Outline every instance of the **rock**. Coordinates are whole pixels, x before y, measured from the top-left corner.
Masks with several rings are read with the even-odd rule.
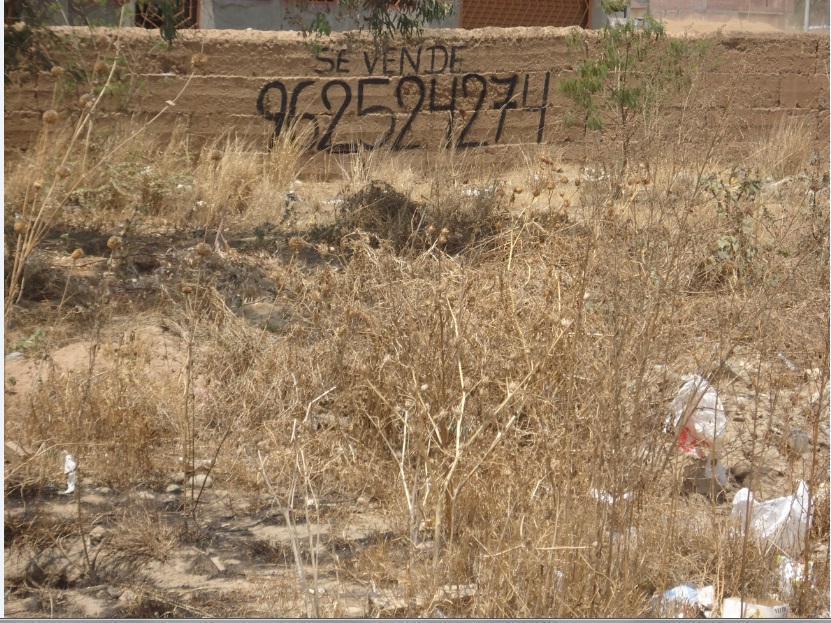
[[[81,559],[73,560],[68,559],[64,553],[55,548],[47,548],[29,561],[26,567],[25,578],[28,584],[36,586],[71,586],[79,582],[83,576],[83,565]],[[71,550],[68,555],[73,556]]]
[[[184,483],[185,479],[186,479],[186,475],[184,471],[181,471],[174,473],[171,479],[173,483],[181,484]]]
[[[188,572],[195,575],[208,576],[214,576],[217,572],[224,571],[224,566],[221,571],[217,565],[213,562],[212,558],[206,554],[199,552],[193,556],[187,567]]]
[[[169,494],[179,494],[182,492],[182,488],[179,484],[173,483],[171,484],[170,484],[166,487],[165,492]]]
[[[110,597],[114,599],[118,599],[122,595],[124,591],[118,587],[112,586],[107,586],[105,591]]]
[[[213,484],[213,480],[208,474],[196,474],[187,480],[186,484],[186,488],[189,489],[193,487],[196,493],[204,487],[206,489],[211,488]]]
[[[360,495],[357,500],[357,504],[361,506],[366,506],[370,504],[370,499],[369,497],[365,495]]]
[[[194,471],[198,473],[199,472],[206,472],[212,470],[212,460],[208,459],[202,459],[194,461]]]
[[[19,351],[14,351],[5,355],[5,361],[8,362],[22,360],[24,357],[23,353]]]
[[[247,304],[242,306],[239,311],[243,318],[251,325],[260,329],[265,329],[274,333],[278,333],[287,329],[291,322],[290,312],[271,303],[260,302]]]
[[[106,534],[107,530],[101,525],[97,525],[91,529],[89,533],[89,537],[94,541],[100,541]]]
[[[225,566],[219,558],[219,557],[215,556],[211,556],[210,559],[218,571],[221,573],[225,572],[226,568]]]
[[[32,454],[25,450],[21,445],[16,442],[12,440],[6,440],[5,445],[6,449],[21,458],[25,458]]]
[[[155,500],[156,496],[152,492],[144,491],[140,491],[135,494],[137,498],[144,500],[151,501]]]
[[[141,602],[141,596],[130,589],[127,589],[122,592],[118,598],[116,608],[121,611],[129,611],[138,606]]]

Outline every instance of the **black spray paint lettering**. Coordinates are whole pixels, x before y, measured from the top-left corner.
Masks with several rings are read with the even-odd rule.
[[[285,131],[303,121],[309,122],[313,125],[312,148],[340,153],[355,151],[360,146],[370,149],[388,144],[395,150],[420,148],[412,138],[414,124],[425,109],[430,113],[449,113],[445,146],[453,142],[455,116],[460,115],[465,123],[455,143],[456,147],[462,149],[489,145],[487,139],[473,140],[469,138],[480,117],[480,111],[490,109],[499,111],[493,144],[501,143],[504,129],[509,120],[508,111],[540,114],[535,138],[538,143],[543,141],[550,87],[550,71],[543,74],[524,74],[521,95],[517,93],[520,78],[517,74],[485,76],[477,73],[468,73],[461,76],[431,77],[428,87],[421,76],[409,75],[394,79],[385,77],[358,78],[356,97],[349,82],[339,79],[322,81],[311,79],[298,81],[291,91],[279,80],[266,83],[261,89],[256,102],[257,113],[274,125],[270,144]],[[335,136],[337,128],[355,99],[357,119],[387,117],[388,125],[382,136],[370,143],[358,141],[336,143]],[[311,109],[316,88],[320,84],[317,96],[325,111],[318,114],[297,111]],[[394,105],[375,104],[367,106],[367,98],[381,99],[384,93],[393,100]],[[470,110],[459,110],[459,91],[465,103],[473,102]],[[423,59],[419,51],[416,57],[408,57],[409,61],[418,65]],[[338,53],[331,59],[333,67],[338,67]],[[399,118],[404,122],[396,135]],[[320,121],[328,123],[321,133]],[[541,88],[537,87],[541,77]]]
[[[395,114],[392,109],[387,106],[379,105],[364,107],[365,91],[367,87],[374,86],[386,86],[390,83],[390,79],[386,77],[379,77],[375,78],[363,78],[358,81],[357,92],[357,114],[359,118],[374,114],[384,114],[388,115],[390,122],[389,128],[382,137],[371,144],[364,143],[363,146],[368,149],[383,146],[388,142],[395,130],[396,124]]]
[[[462,64],[461,51],[465,49],[465,45],[449,46],[438,44],[426,47],[420,46],[412,49],[406,47],[398,48],[384,48],[371,52],[365,51],[361,53],[366,72],[370,75],[403,75],[407,72],[414,74],[424,73],[429,74],[460,73]],[[318,74],[349,73],[350,51],[346,48],[341,48],[335,51],[328,47],[323,47],[315,58],[321,65],[313,70]]]

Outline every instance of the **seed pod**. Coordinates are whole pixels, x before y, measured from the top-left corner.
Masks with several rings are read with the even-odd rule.
[[[288,239],[288,245],[289,248],[293,253],[297,253],[305,247],[305,243],[302,238],[294,236]]]
[[[513,189],[513,193],[516,194],[521,194],[523,191],[524,190],[520,187],[516,187]]]
[[[107,246],[111,251],[115,251],[121,249],[123,245],[123,239],[119,236],[114,235],[109,238],[107,242]]]
[[[18,234],[22,234],[26,232],[28,228],[28,224],[24,220],[20,219],[16,219],[14,223],[14,233]]]
[[[537,197],[541,194],[541,190],[539,187],[535,187],[532,191],[532,195],[535,199]]]
[[[211,247],[205,242],[201,242],[196,245],[195,249],[198,256],[205,257],[211,255],[212,251]]]
[[[35,180],[32,185],[33,189],[37,191],[41,189],[43,185],[43,181],[41,180]]]
[[[581,181],[579,178],[575,178],[574,180],[574,184],[577,188],[578,187],[581,185]]]
[[[222,154],[219,150],[215,150],[211,152],[211,160],[216,161],[218,161],[222,159]]]
[[[53,109],[49,109],[43,113],[42,118],[43,122],[48,125],[54,124],[58,121],[59,117],[58,112]]]
[[[562,178],[561,176],[560,182],[563,184],[568,184],[569,180],[568,177],[564,176]]]
[[[64,165],[58,167],[55,172],[57,176],[63,179],[68,178],[71,173],[70,168]]]
[[[55,77],[59,77],[63,75],[65,72],[64,68],[58,65],[54,65],[50,70],[50,74]]]
[[[102,60],[98,60],[94,65],[93,72],[97,74],[106,72],[108,69],[108,64]]]
[[[87,93],[80,95],[78,102],[80,106],[85,107],[90,101],[91,103],[92,98],[91,94]]]
[[[85,256],[85,252],[80,248],[76,248],[71,254],[71,259],[76,260],[83,258]]]
[[[19,21],[14,23],[12,27],[15,32],[22,32],[26,29],[27,25],[24,21]]]
[[[192,293],[193,289],[192,286],[186,284],[182,284],[180,288],[183,293],[188,294]]]

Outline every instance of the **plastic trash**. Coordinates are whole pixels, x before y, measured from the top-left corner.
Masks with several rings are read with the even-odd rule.
[[[67,489],[60,494],[65,495],[75,492],[77,473],[77,463],[75,459],[71,454],[64,452],[64,473],[67,478]]]
[[[659,601],[659,614],[666,618],[684,618],[691,614],[690,610],[702,612],[712,610],[715,600],[715,590],[714,586],[699,587],[691,584],[683,584],[664,592]]]
[[[804,563],[795,561],[786,556],[778,556],[777,560],[780,578],[780,584],[779,597],[785,600],[790,600],[794,593],[794,589],[804,580],[805,576],[804,571],[805,567]],[[809,569],[813,566],[809,562]]]
[[[626,492],[616,498],[611,494],[605,491],[592,488],[590,491],[590,495],[598,501],[611,505],[618,501],[628,502],[634,497],[632,492]]]
[[[788,617],[790,610],[789,606],[783,603],[769,600],[743,600],[739,597],[730,597],[723,600],[721,611],[721,618],[784,618]]]
[[[706,496],[721,494],[728,487],[729,481],[727,470],[717,458],[711,456],[706,458],[693,461],[686,467],[684,475],[684,483],[686,490]]]
[[[737,492],[733,500],[732,517],[739,521],[742,532],[747,524],[747,513],[750,512],[750,530],[759,539],[770,543],[788,556],[799,557],[804,548],[806,534],[811,523],[809,514],[810,494],[805,481],[799,481],[794,495],[771,499],[765,502],[756,502],[750,489],[744,488]]]
[[[712,453],[714,445],[726,430],[727,419],[724,407],[715,388],[705,379],[698,375],[684,377],[684,383],[670,406],[670,412],[665,425],[666,431],[681,429],[678,439],[679,449],[685,454],[702,458]],[[690,411],[687,416],[688,407]]]

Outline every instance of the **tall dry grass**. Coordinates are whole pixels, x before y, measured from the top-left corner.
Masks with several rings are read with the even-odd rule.
[[[757,166],[777,180],[804,172],[805,164],[811,157],[813,131],[809,122],[803,117],[782,116],[770,131],[768,136],[761,141],[757,152],[753,158],[753,166]]]
[[[193,247],[191,271],[161,285],[154,316],[163,318],[178,355],[175,373],[152,375],[160,339],[109,349],[103,345],[119,331],[101,294],[87,364],[69,373],[51,372],[22,411],[7,418],[7,430],[35,453],[6,477],[19,489],[49,482],[61,448],[74,448],[90,478],[125,488],[163,479],[197,461],[210,461],[218,484],[317,520],[319,498],[368,496],[391,518],[395,542],[362,549],[354,562],[336,569],[344,581],[389,585],[395,577],[414,604],[406,614],[511,617],[645,616],[654,613],[653,597],[682,582],[714,584],[718,596],[765,596],[778,591],[774,552],[736,533],[726,501],[688,492],[687,463],[662,425],[682,374],[701,373],[718,385],[734,424],[722,458],[729,467],[746,467],[745,479],[763,499],[788,493],[798,478],[815,490],[828,481],[827,446],[820,445],[828,404],[828,221],[817,208],[829,190],[795,148],[770,149],[766,167],[805,173],[812,179],[763,200],[761,192],[739,201],[740,222],[725,216],[708,184],[736,179],[716,156],[720,127],[714,126],[709,149],[692,146],[678,128],[664,129],[667,140],[637,143],[641,163],[622,177],[585,174],[551,154],[528,155],[517,179],[478,166],[476,152],[445,152],[421,166],[380,152],[361,152],[342,162],[341,203],[325,229],[279,230],[291,253],[285,259],[253,254],[268,270],[270,300],[288,320],[276,335],[247,323],[227,305],[228,286],[243,278],[236,249]],[[137,143],[97,169],[85,192],[72,194],[76,214],[61,213],[49,224],[99,226],[108,233],[129,215],[134,232],[153,231],[162,217],[176,233],[197,226],[248,231],[263,220],[279,221],[288,188],[307,170],[305,156],[292,141],[266,155],[230,139],[193,151],[181,134],[162,147]],[[797,614],[817,614],[828,608],[828,534],[816,528],[806,555],[814,564],[809,581],[791,604]],[[144,518],[134,523],[138,537],[118,544],[126,556],[164,558],[174,536],[153,537]],[[784,465],[778,448],[788,426],[811,431],[810,456]],[[25,202],[38,160],[10,170],[6,202]],[[320,613],[315,564],[295,567],[307,615]],[[743,270],[718,245],[738,224],[751,253]],[[475,595],[447,603],[415,602],[447,585],[476,585]],[[317,548],[300,526],[292,542],[294,560]],[[735,383],[737,360],[750,363],[746,386]],[[723,279],[698,279],[701,265],[715,265]],[[607,491],[616,502],[597,501],[591,490]],[[809,389],[801,372],[817,370]],[[188,509],[198,521],[196,494]],[[780,353],[799,368],[783,366]]]

